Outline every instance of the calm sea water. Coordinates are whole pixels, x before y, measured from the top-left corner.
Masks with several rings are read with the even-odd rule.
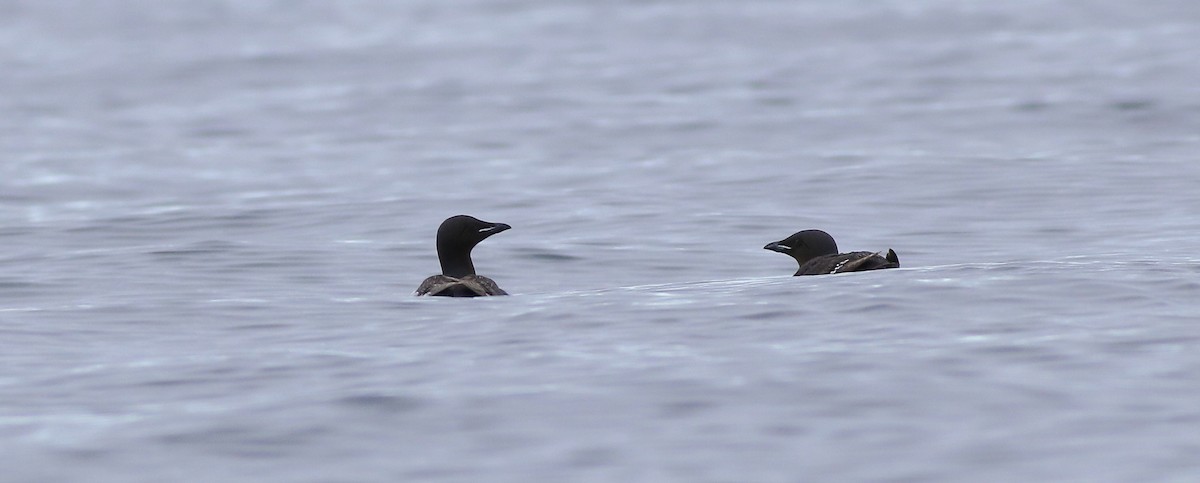
[[[1200,262],[1196,236],[1200,229],[1200,10],[1193,1],[1007,1],[386,1],[328,2],[0,0],[0,482],[296,481],[676,481],[699,482],[900,481],[1200,481]],[[476,249],[476,266],[515,295],[483,300],[418,299],[409,294],[438,267],[432,239],[441,219],[461,212],[515,226]],[[793,261],[760,247],[804,228],[824,228],[847,250],[897,250],[904,269],[795,279]]]

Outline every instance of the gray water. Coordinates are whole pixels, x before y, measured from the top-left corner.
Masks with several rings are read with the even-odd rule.
[[[1200,7],[1193,1],[661,1],[441,0],[328,2],[0,0],[0,482],[682,481],[687,482],[916,481],[1200,481],[1200,254]],[[432,240],[439,221],[459,212],[514,226],[475,249],[476,266],[514,296],[469,300],[412,298],[417,283],[439,270]],[[897,250],[903,269],[794,279],[794,262],[760,247],[806,227],[830,231],[844,250]]]

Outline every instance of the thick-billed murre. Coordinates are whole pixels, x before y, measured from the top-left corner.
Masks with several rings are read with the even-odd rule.
[[[884,257],[878,252],[863,251],[844,253],[840,253],[832,236],[822,230],[802,230],[783,240],[766,244],[765,249],[789,255],[799,263],[799,270],[793,275],[817,275],[894,268],[899,268],[899,261],[895,252],[890,248]]]
[[[415,295],[466,297],[501,295],[509,295],[490,278],[476,274],[471,257],[471,251],[478,243],[491,236],[511,228],[508,224],[486,222],[467,215],[457,215],[446,219],[438,228],[436,243],[442,274],[427,277],[416,291]]]

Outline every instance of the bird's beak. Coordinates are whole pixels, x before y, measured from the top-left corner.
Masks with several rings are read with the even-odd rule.
[[[792,249],[789,246],[783,245],[779,242],[772,242],[763,247],[764,249],[777,252],[783,253]]]
[[[510,225],[502,223],[494,223],[490,226],[479,230],[479,232],[488,234],[489,235],[493,235],[497,233],[511,229]]]

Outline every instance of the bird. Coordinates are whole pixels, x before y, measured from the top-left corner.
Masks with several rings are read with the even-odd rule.
[[[438,296],[465,297],[509,295],[490,278],[476,274],[471,257],[471,251],[478,243],[495,234],[511,229],[509,224],[488,222],[466,215],[457,215],[447,218],[438,228],[436,242],[437,251],[442,273],[425,278],[413,295],[422,296]]]
[[[767,244],[764,249],[789,255],[799,263],[799,270],[793,275],[817,275],[894,268],[900,267],[898,257],[892,249],[888,249],[886,255],[876,252],[861,251],[845,253],[840,253],[832,236],[821,230],[812,229],[797,232],[785,239]]]

